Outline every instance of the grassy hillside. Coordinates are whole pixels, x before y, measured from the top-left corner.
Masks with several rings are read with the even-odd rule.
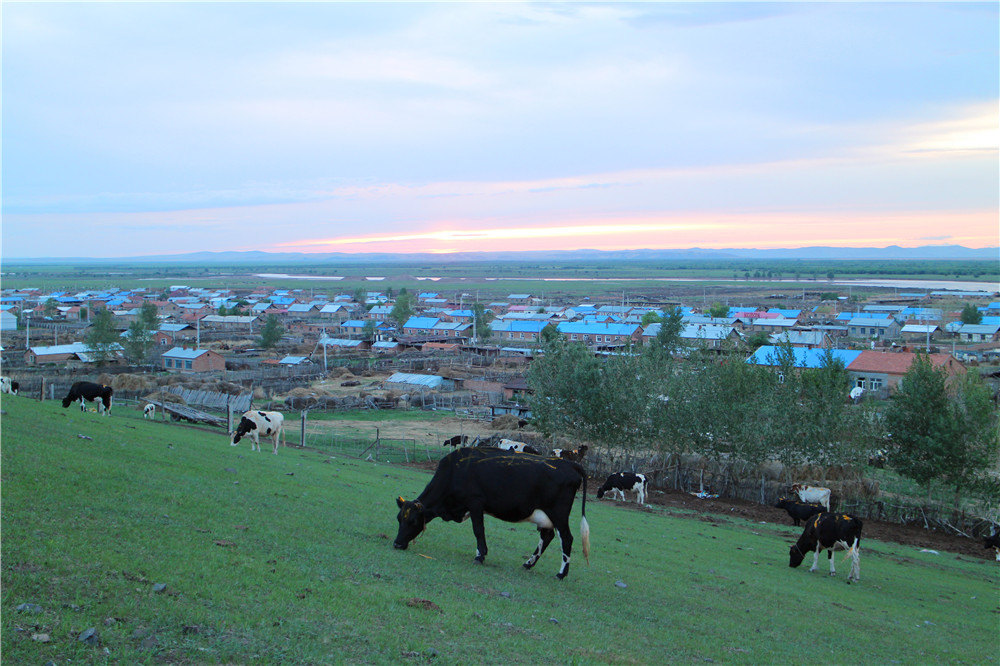
[[[589,568],[577,551],[567,580],[555,579],[559,559],[555,544],[530,573],[519,566],[538,541],[532,527],[487,520],[488,557],[485,567],[472,565],[475,545],[470,526],[434,521],[408,551],[392,550],[397,495],[413,498],[430,478],[426,472],[285,448],[276,456],[229,445],[224,435],[117,414],[111,418],[4,395],[2,422],[2,656],[7,663],[151,663],[512,662],[645,663],[684,662],[981,663],[996,651],[1000,567],[867,540],[863,547],[860,585],[845,585],[848,562],[838,559],[838,578],[787,568],[788,546],[798,531],[789,526],[751,523],[726,517],[697,519],[588,501],[593,550]],[[98,646],[77,641],[78,634],[93,626],[99,635]],[[40,611],[16,610],[22,604],[38,604]],[[570,524],[578,526],[579,501]]]

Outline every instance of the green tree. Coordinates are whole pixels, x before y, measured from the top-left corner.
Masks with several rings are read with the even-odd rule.
[[[96,312],[91,322],[86,338],[87,345],[98,364],[103,364],[113,359],[115,355],[115,349],[119,342],[119,335],[113,324],[113,316],[110,310],[103,308]]]
[[[491,337],[493,332],[489,324],[493,319],[493,312],[489,310],[481,303],[475,303],[472,308],[473,312],[473,320],[476,334],[479,339],[487,340]]]
[[[373,340],[375,335],[376,325],[377,327],[375,320],[369,319],[365,321],[362,330],[362,340],[369,341],[369,342]]]
[[[751,351],[755,351],[759,348],[770,343],[770,338],[769,334],[763,331],[757,331],[749,336],[746,341],[748,346]]]
[[[414,308],[413,303],[414,297],[402,288],[396,298],[395,303],[389,315],[389,319],[395,323],[397,330],[401,332],[404,324],[410,319],[414,312]]]
[[[956,507],[964,493],[974,493],[986,496],[995,495],[1000,488],[995,477],[989,473],[996,460],[998,444],[997,429],[997,414],[992,405],[989,392],[977,374],[969,373],[954,379],[949,389],[947,371],[933,365],[928,356],[920,354],[905,375],[886,413],[886,425],[892,441],[891,464],[901,474],[917,482],[929,492],[936,485],[953,491]]]
[[[58,302],[53,298],[48,298],[43,305],[43,315],[52,317],[58,313],[58,308],[57,310]]]
[[[963,308],[960,315],[960,319],[963,324],[980,324],[982,321],[982,313],[977,309],[975,305],[971,303],[966,303]]]
[[[541,342],[546,345],[553,344],[560,340],[564,340],[565,336],[559,331],[557,325],[553,323],[548,323],[543,328],[540,333]]]
[[[354,301],[363,304],[367,301],[367,290],[363,287],[359,287],[354,290],[353,297]]]
[[[729,306],[717,301],[710,306],[708,312],[709,316],[715,318],[724,318],[728,316],[729,310]]]
[[[651,324],[655,323],[659,323],[662,321],[662,317],[658,313],[654,311],[649,311],[642,316],[641,322],[641,326],[645,329]]]
[[[683,318],[681,308],[675,308],[665,314],[660,323],[655,340],[655,345],[661,350],[669,354],[675,352],[680,345],[680,335],[683,329]]]
[[[267,318],[261,332],[261,336],[259,340],[260,345],[266,349],[274,348],[280,340],[284,332],[284,330],[275,314],[271,314]]]

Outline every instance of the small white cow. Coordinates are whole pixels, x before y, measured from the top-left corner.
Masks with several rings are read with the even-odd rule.
[[[244,413],[231,441],[231,446],[236,446],[242,437],[249,434],[252,439],[251,450],[260,451],[259,435],[272,437],[274,447],[273,454],[277,455],[279,436],[281,437],[282,444],[286,444],[283,426],[283,416],[280,412],[272,411],[265,411],[251,410]]]
[[[600,499],[606,494],[610,494],[613,499],[617,494],[623,502],[626,500],[625,491],[635,492],[637,503],[641,505],[645,503],[645,498],[648,485],[648,480],[646,475],[629,472],[618,472],[610,475],[602,486],[597,490],[597,498]]]
[[[790,492],[796,493],[802,502],[807,502],[818,503],[824,506],[828,513],[830,510],[830,505],[831,489],[824,487],[803,485],[795,483],[790,488]]]
[[[13,395],[17,395],[19,390],[19,383],[7,377],[0,377],[0,393],[4,393]]]
[[[147,403],[143,409],[143,415],[144,419],[155,419],[155,405],[151,403]]]

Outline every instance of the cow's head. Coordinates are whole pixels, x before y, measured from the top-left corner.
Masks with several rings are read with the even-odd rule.
[[[234,447],[240,440],[240,439],[251,431],[257,429],[257,424],[253,421],[243,416],[234,434],[231,444]]]
[[[69,396],[71,395],[68,395],[62,399],[62,405],[65,409],[66,408],[75,400]]]
[[[805,554],[798,544],[795,544],[790,547],[790,556],[789,565],[792,569],[798,567],[802,562],[805,556]]]
[[[775,508],[784,509],[788,504],[789,500],[787,497],[781,496],[775,506]]]
[[[425,509],[419,501],[407,501],[399,496],[396,501],[400,510],[397,516],[399,528],[393,544],[396,549],[406,549],[409,543],[424,530],[427,519]]]

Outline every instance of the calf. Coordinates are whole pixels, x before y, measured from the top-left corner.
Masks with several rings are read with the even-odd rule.
[[[410,501],[397,497],[399,530],[393,544],[396,549],[403,549],[424,530],[429,521],[438,517],[446,521],[461,522],[470,517],[477,544],[475,562],[482,564],[487,554],[483,515],[488,514],[508,522],[531,522],[537,526],[540,538],[537,548],[522,566],[531,569],[558,532],[562,546],[562,564],[556,576],[562,580],[568,573],[573,538],[569,529],[569,517],[577,491],[583,483],[580,532],[585,557],[589,559],[589,528],[585,516],[586,488],[587,478],[582,467],[576,462],[528,456],[494,448],[459,448],[442,458],[433,477],[416,500]]]
[[[467,435],[457,435],[444,440],[443,446],[459,447],[466,445],[469,439]]]
[[[830,502],[831,490],[828,488],[816,486],[803,485],[795,483],[790,488],[790,492],[797,494],[801,502],[815,502],[821,504],[825,507],[826,511],[830,511]]]
[[[251,450],[260,451],[259,436],[261,435],[273,437],[273,453],[277,455],[279,436],[281,437],[282,444],[286,445],[283,427],[283,416],[280,412],[251,410],[244,413],[231,441],[231,446],[236,446],[242,437],[249,434],[252,439]]]
[[[814,557],[810,572],[817,570],[819,552],[827,548],[831,577],[836,575],[833,551],[839,549],[848,550],[851,557],[851,568],[847,580],[848,584],[860,580],[860,539],[862,527],[862,521],[854,516],[825,512],[808,520],[802,534],[794,545],[790,547],[790,557],[789,566],[794,568],[799,566],[808,552],[813,551]]]
[[[585,455],[588,448],[588,445],[583,445],[576,449],[572,450],[560,449],[553,449],[551,455],[554,457],[581,462]]]
[[[62,405],[65,409],[73,402],[79,400],[81,411],[86,411],[85,402],[90,401],[97,402],[97,408],[99,413],[110,415],[113,391],[111,387],[96,383],[84,381],[78,381],[72,385],[69,392],[62,400]]]
[[[799,526],[801,520],[805,520],[816,514],[824,513],[825,509],[823,504],[802,502],[791,499],[782,496],[774,508],[784,509],[793,520],[795,526]]]
[[[4,393],[13,395],[17,395],[19,391],[19,382],[12,380],[7,377],[0,377],[0,393]]]
[[[637,474],[630,472],[621,472],[611,474],[597,492],[597,498],[601,499],[606,492],[619,495],[622,501],[626,500],[625,491],[631,491],[636,493],[637,503],[644,504],[648,482],[647,477],[643,474]]]
[[[984,538],[984,548],[993,548],[996,556],[996,560],[1000,562],[1000,532],[995,532],[995,533]]]
[[[155,418],[155,406],[151,403],[147,403],[143,409],[143,415],[144,419],[151,419]]]

